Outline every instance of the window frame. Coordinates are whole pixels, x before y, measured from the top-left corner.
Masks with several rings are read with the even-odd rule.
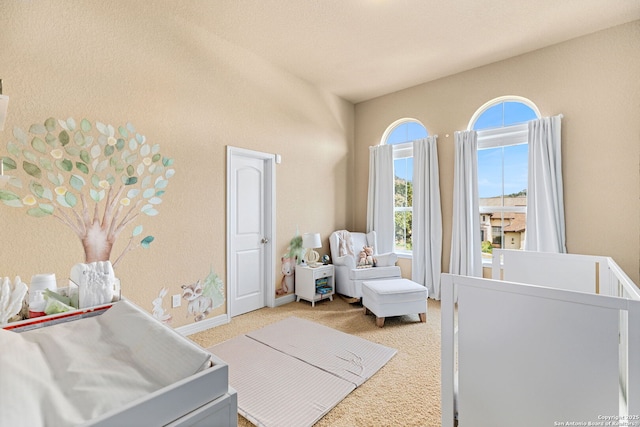
[[[395,161],[400,159],[413,158],[413,140],[399,143],[388,143],[387,141],[394,131],[400,126],[407,123],[414,123],[421,126],[425,132],[427,137],[430,135],[425,125],[418,120],[413,118],[402,118],[389,125],[382,136],[380,144],[383,145],[390,144],[393,148],[394,172],[394,180],[395,178]],[[400,250],[395,247],[395,237],[394,240],[394,252],[401,258],[412,258],[413,252],[412,250]],[[394,202],[394,219],[397,212],[410,212],[413,218],[413,206],[407,207],[396,207]],[[394,195],[395,193],[395,182],[394,184]]]
[[[482,129],[477,131],[477,151],[486,149],[502,147],[507,147],[524,144],[528,144],[528,122],[523,122],[505,126]],[[533,102],[523,97],[515,96],[503,96],[491,100],[482,105],[474,114],[468,124],[468,130],[473,130],[478,119],[489,109],[496,105],[507,102],[524,104],[532,110],[538,119],[541,117],[539,110]],[[504,224],[504,214],[509,213],[523,213],[526,215],[527,206],[504,206],[504,194],[501,194],[502,202],[501,206],[485,206],[479,205],[479,210],[478,214],[481,220],[483,215],[489,215],[489,227],[494,228],[491,224],[491,214],[500,214],[502,223],[501,229],[500,240],[504,244],[505,239]],[[491,266],[491,258],[486,258],[481,256],[483,266]],[[492,229],[491,238],[493,244],[495,237]],[[505,167],[503,162],[502,169],[503,176]],[[505,248],[502,243],[500,248]],[[482,221],[480,223],[482,227]]]

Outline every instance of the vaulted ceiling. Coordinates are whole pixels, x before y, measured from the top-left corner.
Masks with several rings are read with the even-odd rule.
[[[214,0],[186,2],[186,18],[231,43],[258,55],[282,69],[350,101],[356,103],[419,84],[518,55],[624,23],[640,19],[640,0]]]

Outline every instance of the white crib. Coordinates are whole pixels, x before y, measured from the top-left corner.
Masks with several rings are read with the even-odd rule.
[[[457,417],[459,427],[506,426],[615,425],[640,426],[640,291],[612,259],[607,257],[500,250],[493,250],[492,280],[444,274],[441,281],[442,343],[442,426],[453,427]]]

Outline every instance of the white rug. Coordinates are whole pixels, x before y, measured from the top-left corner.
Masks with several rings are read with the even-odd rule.
[[[208,350],[229,364],[230,385],[238,391],[238,412],[257,426],[273,427],[312,426],[347,395],[373,375],[396,354],[396,350],[304,319],[290,317],[281,321],[211,347]]]

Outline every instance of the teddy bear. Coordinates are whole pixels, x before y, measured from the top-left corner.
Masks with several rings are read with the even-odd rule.
[[[283,277],[281,281],[281,287],[276,292],[277,296],[278,295],[288,294],[289,292],[294,290],[294,285],[295,277],[294,279],[295,268],[296,262],[294,258],[286,257],[281,258],[282,263],[281,270]]]
[[[372,246],[365,246],[364,245],[363,250],[365,252],[366,256],[365,264],[367,265],[374,266],[376,265],[377,261],[373,256],[374,251]]]
[[[359,267],[365,267],[366,265],[366,260],[367,256],[365,251],[364,249],[360,251],[359,254],[357,265]]]

